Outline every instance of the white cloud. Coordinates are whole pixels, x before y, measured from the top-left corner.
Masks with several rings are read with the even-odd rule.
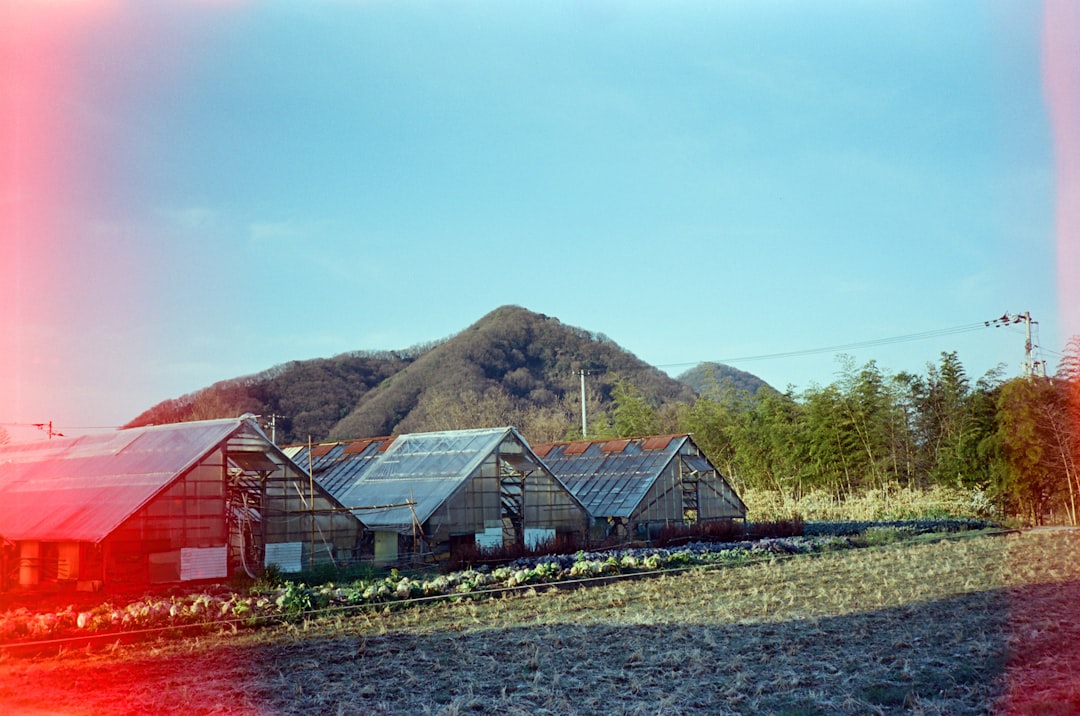
[[[293,242],[306,236],[307,232],[304,228],[290,221],[278,222],[270,222],[265,221],[249,223],[248,230],[250,238],[255,244],[274,242]]]
[[[196,206],[192,207],[165,209],[160,212],[170,223],[181,228],[190,230],[205,229],[217,223],[218,219],[218,212],[210,208]]]

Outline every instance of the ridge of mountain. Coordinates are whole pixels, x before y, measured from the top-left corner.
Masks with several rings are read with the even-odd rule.
[[[557,319],[516,306],[503,306],[492,311],[461,332],[443,340],[400,351],[357,351],[332,357],[288,362],[254,375],[220,381],[199,391],[157,404],[130,421],[129,426],[235,416],[246,412],[274,417],[273,428],[279,443],[297,443],[309,440],[344,439],[398,433],[516,424],[530,440],[560,440],[580,424],[581,374],[584,370],[590,416],[604,413],[612,406],[612,392],[619,380],[632,384],[643,399],[658,409],[672,403],[691,403],[696,396],[690,382],[677,380],[633,355],[605,336],[565,324]],[[713,368],[710,374],[714,379],[723,372]]]

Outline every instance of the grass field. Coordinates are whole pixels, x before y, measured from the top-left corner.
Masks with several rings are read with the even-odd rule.
[[[734,568],[688,571],[570,591],[543,588],[518,596],[337,617],[255,631],[136,645],[36,659],[5,658],[0,664],[0,711],[9,714],[587,714],[895,714],[1073,714],[1080,710],[1080,536],[1066,530],[901,543]]]

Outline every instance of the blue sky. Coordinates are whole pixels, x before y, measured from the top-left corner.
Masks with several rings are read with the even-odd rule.
[[[43,193],[44,210],[18,212],[15,270],[24,291],[4,322],[7,358],[0,423],[52,421],[69,427],[118,425],[159,401],[287,361],[357,350],[402,348],[459,332],[498,305],[515,304],[606,335],[642,359],[676,374],[700,361],[725,359],[783,389],[835,380],[840,351],[892,371],[921,371],[943,351],[956,350],[973,379],[1001,362],[1014,374],[1024,354],[1019,326],[780,359],[733,360],[975,325],[1009,312],[1031,311],[1052,369],[1077,326],[1059,310],[1053,142],[1041,74],[1043,11],[1036,2],[430,2],[90,3],[98,8],[46,35],[64,68],[52,99],[65,159],[60,188],[37,189],[17,162],[14,187]],[[25,58],[36,49],[14,43]]]

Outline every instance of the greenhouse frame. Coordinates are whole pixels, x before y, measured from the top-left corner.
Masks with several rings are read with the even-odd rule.
[[[534,452],[583,504],[592,518],[591,537],[596,540],[617,537],[649,539],[662,527],[716,520],[745,519],[747,508],[735,491],[694,442],[689,434],[603,439],[551,443],[533,446]]]
[[[285,448],[300,466],[309,465],[313,478],[346,507],[352,509],[370,531],[370,550],[376,564],[436,561],[476,548],[495,549],[512,545],[536,547],[544,543],[572,541],[583,545],[588,533],[588,516],[583,506],[534,454],[514,427],[421,433]]]
[[[4,544],[3,585],[29,587],[46,583],[68,584],[88,590],[228,578],[242,574],[255,578],[270,564],[285,572],[353,561],[364,526],[274,445],[251,417],[238,418],[133,428],[98,434],[0,446],[0,543]]]

